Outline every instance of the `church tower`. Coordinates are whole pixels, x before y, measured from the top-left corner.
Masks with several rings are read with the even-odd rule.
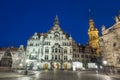
[[[89,38],[89,44],[93,49],[97,49],[96,50],[97,55],[99,55],[100,51],[99,46],[99,33],[98,35],[99,32],[97,28],[95,27],[94,22],[91,16],[90,15],[89,24],[88,34]]]

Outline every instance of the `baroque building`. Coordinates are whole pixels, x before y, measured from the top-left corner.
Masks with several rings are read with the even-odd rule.
[[[34,33],[34,35],[29,38],[27,43],[27,47],[26,50],[28,63],[29,69],[37,69],[35,68],[42,69],[54,69],[52,68],[61,69],[71,69],[72,67],[72,62],[71,64],[72,59],[73,47],[74,41],[71,36],[65,33],[61,28],[59,23],[58,16],[56,16],[54,22],[54,23],[51,29],[46,33]]]
[[[100,51],[99,42],[99,32],[97,28],[95,27],[94,22],[92,18],[90,18],[89,23],[88,35],[89,37],[89,44],[93,49],[97,49],[96,50],[97,55],[100,55]]]
[[[94,49],[90,46],[89,45],[89,44],[84,45],[76,44],[77,45],[73,47],[73,62],[76,62],[77,61],[82,63],[84,68],[87,68],[89,62],[90,63],[96,63],[96,50]]]
[[[90,63],[96,63],[96,49],[98,45],[98,39],[98,33],[97,29],[94,27],[94,23],[92,19],[90,19],[90,27],[89,31],[90,43],[91,45],[88,44],[84,45],[85,46],[76,43],[75,40],[72,39],[71,35],[69,35],[66,33],[61,29],[59,21],[58,16],[56,16],[54,21],[53,25],[49,31],[45,33],[39,33],[35,32],[34,35],[32,35],[27,41],[27,45],[25,49],[22,44],[19,48],[10,47],[8,48],[0,48],[0,66],[10,66],[10,68],[15,69],[29,69],[33,70],[42,69],[72,69],[73,67],[73,63],[75,62],[82,63],[84,68],[87,68],[87,64]],[[11,64],[5,64],[5,65],[2,63],[9,63],[9,60]],[[96,39],[95,40],[94,39],[92,38],[97,37]],[[10,57],[8,58],[6,60],[6,57]],[[95,41],[95,45],[94,42],[94,41]],[[4,62],[5,61],[7,62]]]
[[[102,54],[102,58],[104,58],[102,60],[107,62],[106,65],[107,66],[116,67],[114,68],[120,69],[120,15],[118,16],[116,16],[115,19],[115,24],[110,27],[111,28],[106,29],[105,26],[102,26],[102,36],[100,38],[100,44],[101,48],[102,52],[101,50]]]

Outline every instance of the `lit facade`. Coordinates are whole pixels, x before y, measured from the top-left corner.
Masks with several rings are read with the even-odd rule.
[[[105,26],[102,26],[102,36],[100,38],[100,44],[102,52],[103,61],[106,61],[108,63],[105,65],[110,66],[112,66],[120,69],[120,15],[115,17],[115,21],[116,21],[114,25],[107,29],[106,30]]]
[[[87,64],[92,62],[95,63],[96,61],[96,48],[98,44],[98,40],[96,40],[92,39],[95,37],[98,39],[98,33],[97,29],[93,27],[93,22],[91,18],[90,23],[91,26],[88,33],[90,36],[90,43],[91,45],[88,44],[84,46],[81,45],[76,43],[72,38],[72,37],[64,32],[61,28],[59,22],[58,18],[56,15],[54,23],[51,29],[46,33],[39,33],[35,32],[33,36],[32,36],[27,40],[27,44],[26,49],[22,46],[21,46],[18,48],[11,47],[10,46],[9,51],[12,56],[12,68],[18,69],[19,68],[29,69],[33,70],[42,69],[72,69],[73,62],[79,62],[83,63],[83,66],[86,67],[87,67]],[[0,61],[4,55],[5,51],[6,53],[7,48],[1,48],[0,51]],[[94,45],[94,40],[95,42],[95,44]],[[94,36],[95,35],[97,36]]]
[[[97,28],[95,27],[94,22],[92,18],[90,18],[89,23],[88,35],[89,37],[89,44],[93,49],[97,49],[96,50],[97,55],[101,54],[100,53],[99,40],[99,32]]]
[[[77,44],[77,45],[73,47],[73,62],[77,62],[76,61],[83,63],[83,67],[87,68],[88,63],[96,63],[96,50],[92,48],[92,47],[87,44],[83,46],[84,45],[81,45]]]
[[[52,68],[61,69],[71,69],[72,67],[72,55],[73,51],[72,47],[73,49],[72,43],[73,45],[73,40],[71,36],[66,34],[61,28],[59,24],[59,21],[57,16],[56,16],[53,26],[47,33],[33,33],[35,34],[31,37],[30,38],[27,43],[26,54],[27,52],[27,59],[29,60],[28,65],[30,69],[37,69],[35,68],[44,69],[54,69]]]
[[[0,67],[11,67],[13,69],[19,69],[25,67],[25,63],[26,65],[25,60],[25,49],[22,44],[19,48],[10,47],[8,48],[0,48]],[[7,61],[8,58],[6,57],[11,57],[11,58],[10,62],[6,62],[5,61]],[[5,65],[1,63],[4,63],[2,61],[4,61],[5,64],[6,63]],[[6,66],[9,65],[10,64],[10,66]],[[3,59],[4,59],[4,60],[3,60]]]

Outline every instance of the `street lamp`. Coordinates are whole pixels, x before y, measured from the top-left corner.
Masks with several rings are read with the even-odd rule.
[[[104,67],[105,73],[106,71],[106,69],[107,61],[103,61]]]
[[[95,66],[97,70],[98,68],[97,64],[96,66]]]
[[[25,75],[29,74],[28,73],[27,67],[28,65],[29,60],[27,58],[26,62],[26,66]]]
[[[23,64],[21,63],[19,65],[21,70],[23,68]]]
[[[37,63],[37,70],[39,70],[39,63]]]
[[[107,61],[103,61],[103,63],[106,67],[107,64]]]

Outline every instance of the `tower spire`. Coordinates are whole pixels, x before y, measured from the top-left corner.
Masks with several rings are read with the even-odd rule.
[[[88,10],[90,19],[92,19],[92,16],[91,9]]]
[[[94,22],[92,18],[91,11],[89,8],[89,18],[90,16],[89,21],[89,27],[88,31],[89,41],[89,45],[94,49],[96,49],[96,53],[98,56],[100,52],[98,51],[100,50],[99,45],[99,36],[97,28],[95,28]]]
[[[54,21],[54,25],[59,25],[59,20],[57,14]]]
[[[91,9],[89,9],[89,15],[90,19],[89,20],[89,24],[90,28],[96,28],[94,26],[94,22],[92,18]]]

